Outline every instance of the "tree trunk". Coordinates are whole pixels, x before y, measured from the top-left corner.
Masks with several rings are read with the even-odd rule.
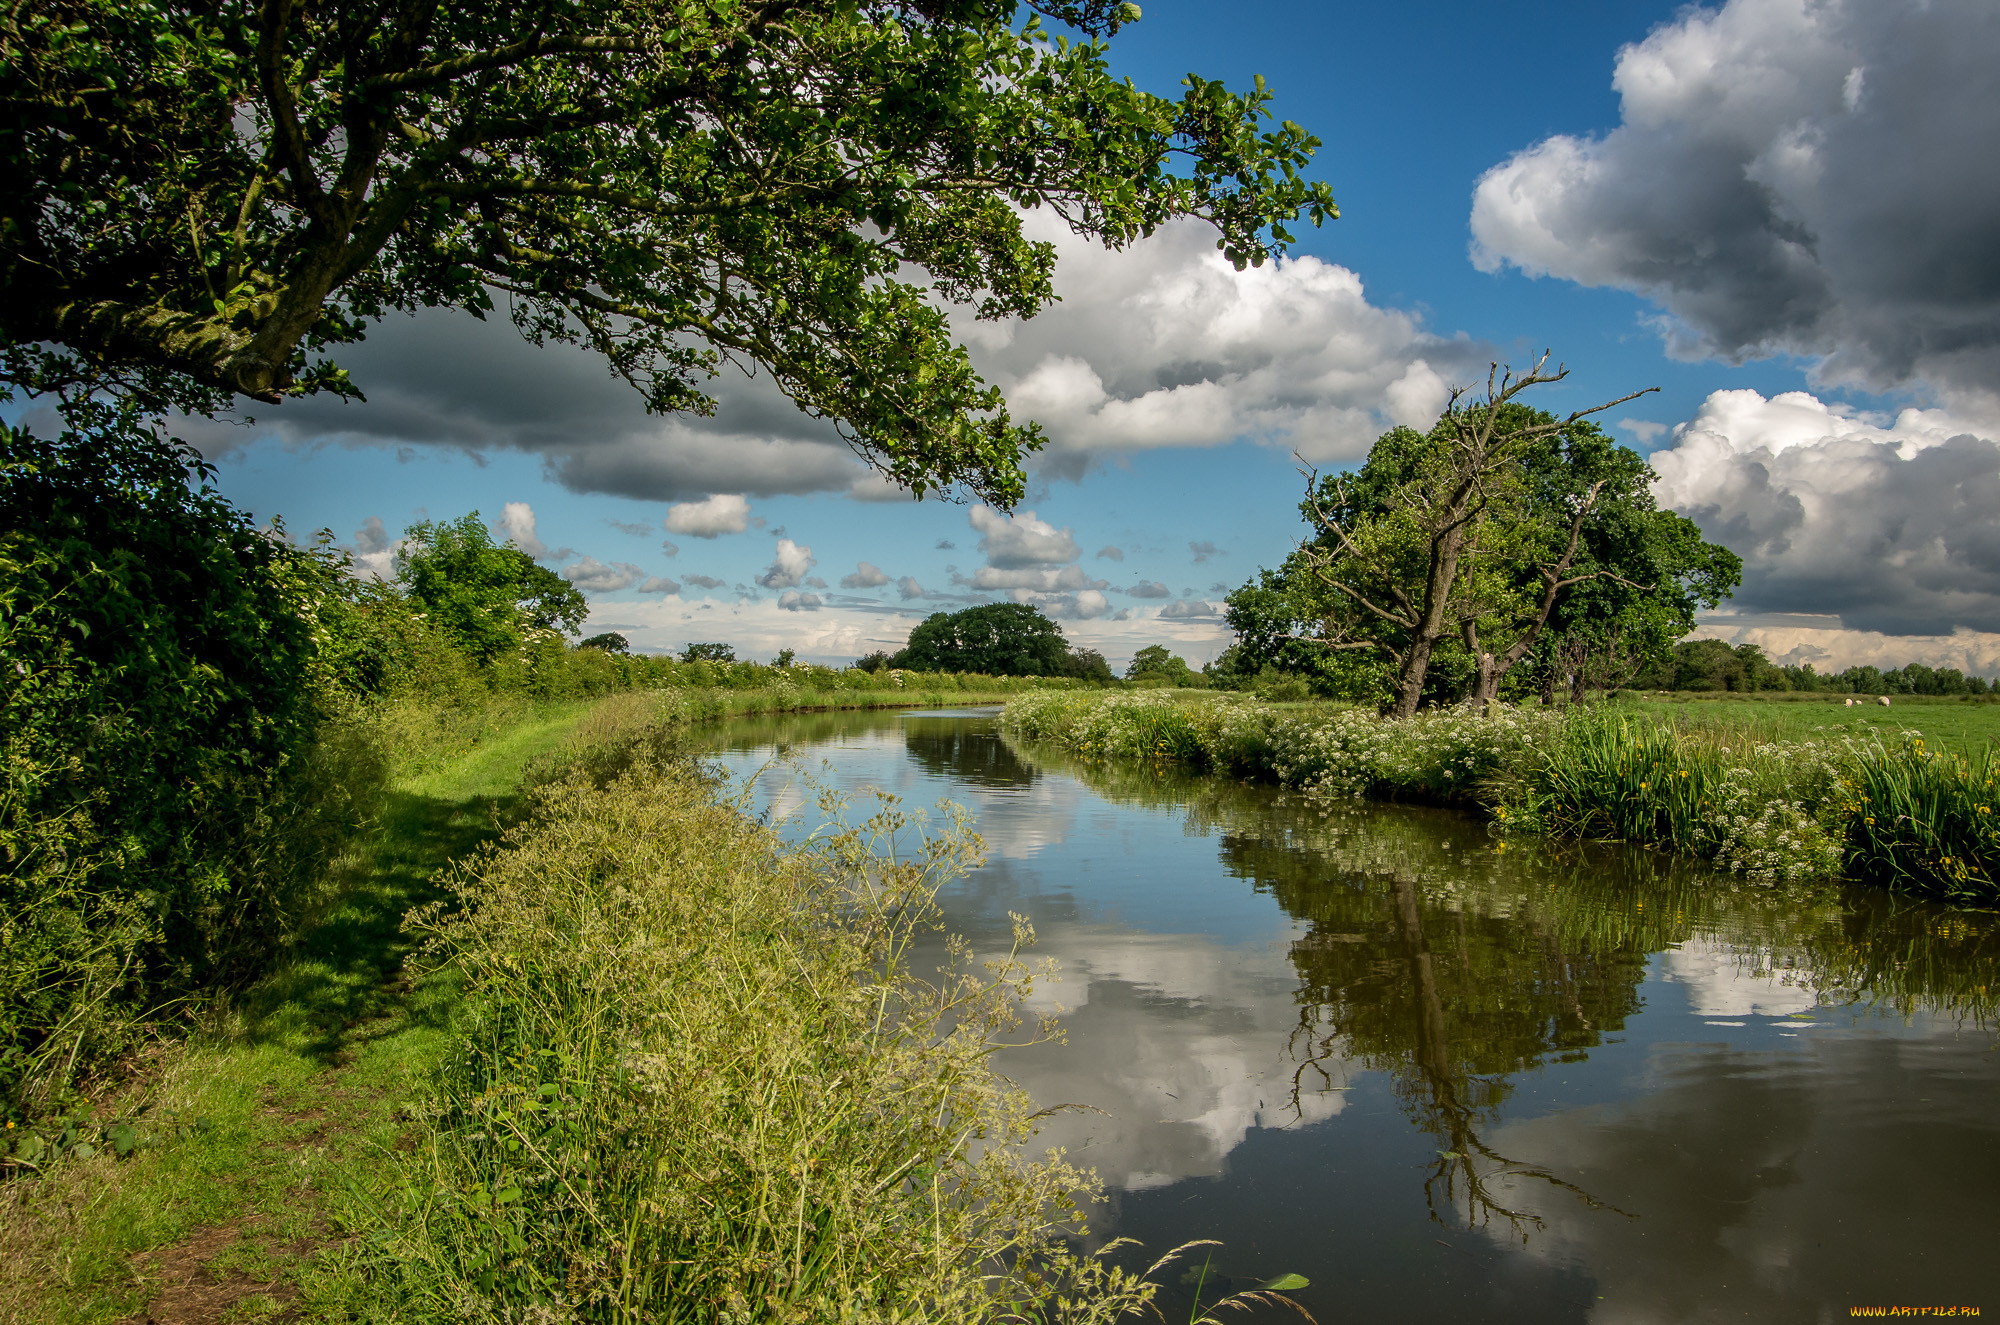
[[[1499,680],[1511,664],[1504,663],[1490,652],[1476,651],[1474,655],[1476,663],[1476,673],[1471,701],[1474,708],[1483,716],[1488,713],[1490,707],[1497,699],[1497,691]]]
[[[1434,640],[1426,638],[1414,639],[1404,655],[1397,680],[1397,697],[1391,712],[1396,718],[1406,718],[1414,715],[1423,689]]]

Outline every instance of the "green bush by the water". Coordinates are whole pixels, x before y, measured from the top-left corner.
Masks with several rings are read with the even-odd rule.
[[[343,732],[326,732],[312,604],[324,564],[258,529],[210,488],[199,460],[107,406],[82,405],[78,432],[53,442],[0,425],[0,982],[0,1114],[32,1113],[56,1105],[67,1081],[125,1047],[136,1017],[247,976],[282,942],[329,857],[365,812],[380,781],[379,763]]]
[[[465,544],[542,595],[517,604],[520,584],[489,585],[468,607],[433,573],[418,588],[354,577],[339,553],[293,546],[281,529],[260,530],[216,492],[198,455],[159,436],[133,413],[84,403],[57,441],[0,424],[0,1116],[19,1123],[63,1110],[79,1083],[117,1062],[146,1026],[201,1011],[263,971],[316,906],[328,866],[366,824],[389,772],[462,749],[540,705],[637,690],[683,693],[682,717],[885,702],[942,703],[970,692],[997,696],[1030,684],[1022,679],[654,658],[569,646],[547,622],[573,625],[585,608],[575,590],[513,548],[493,548],[473,515],[451,524]],[[466,619],[494,627],[470,637]]]
[[[1837,876],[1969,902],[2000,903],[2000,830],[1994,823],[1996,769],[1990,748],[1973,757],[1934,751],[1913,731],[1890,741],[1844,737],[1762,742],[1749,732],[1716,726],[1687,727],[1618,709],[1444,709],[1397,721],[1349,707],[1279,708],[1225,696],[1041,694],[1010,700],[1004,722],[1025,736],[1057,741],[1088,758],[1168,760],[1326,795],[1409,797],[1466,804],[1491,815],[1498,829],[1655,844],[1695,854],[1724,869],[1765,880]]]
[[[399,1192],[363,1252],[384,1319],[497,1321],[974,1320],[1110,1320],[1151,1293],[1100,1259],[1074,1259],[1061,1237],[1089,1180],[1059,1157],[1027,1159],[1032,1105],[989,1066],[994,1041],[1014,1029],[1031,974],[1016,951],[981,969],[959,948],[947,974],[915,960],[912,943],[934,925],[933,890],[978,859],[980,842],[955,818],[924,837],[890,799],[859,828],[830,830],[796,849],[725,801],[701,772],[632,741],[600,748],[537,793],[533,815],[497,849],[459,867],[450,881],[455,904],[413,916],[431,964],[453,968],[465,981],[449,1054],[431,1097],[415,1106],[417,1144],[396,1162]]]

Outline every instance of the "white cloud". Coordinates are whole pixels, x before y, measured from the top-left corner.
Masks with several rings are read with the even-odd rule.
[[[1149,599],[1167,598],[1171,596],[1171,590],[1162,583],[1142,580],[1124,592],[1136,598]]]
[[[781,609],[789,612],[818,611],[823,605],[823,601],[819,595],[812,593],[804,593],[794,590],[787,590],[779,596],[778,604]]]
[[[1117,562],[1122,562],[1125,557],[1124,550],[1114,545],[1106,545],[1094,554],[1097,559],[1107,559]]]
[[[1199,600],[1184,600],[1169,604],[1160,610],[1160,619],[1175,620],[1218,619],[1222,616],[1221,605]]]
[[[1118,253],[1072,237],[1043,212],[1025,218],[1029,236],[1054,243],[1060,256],[1055,281],[1064,301],[1031,321],[992,326],[961,320],[957,328],[971,341],[976,365],[1006,391],[1011,409],[1044,424],[1052,443],[1034,463],[1045,472],[1075,476],[1102,454],[1166,447],[1208,447],[1246,439],[1303,451],[1314,460],[1357,458],[1392,423],[1429,426],[1444,404],[1448,380],[1471,382],[1495,355],[1486,347],[1425,332],[1414,314],[1373,306],[1354,272],[1307,256],[1237,272],[1215,249],[1212,230],[1197,221],[1176,223]]]
[[[696,538],[713,539],[725,534],[743,533],[748,526],[749,506],[744,495],[717,493],[699,501],[677,503],[670,507],[663,525],[668,532]]]
[[[897,581],[897,590],[899,598],[904,601],[921,600],[928,596],[920,583],[912,576],[905,575]]]
[[[1954,668],[1967,675],[2000,678],[2000,632],[1983,632],[1960,628],[1946,635],[1888,635],[1878,632],[1842,629],[1835,618],[1814,619],[1795,615],[1718,613],[1700,617],[1693,638],[1716,638],[1733,645],[1750,644],[1761,648],[1768,658],[1785,665],[1812,665],[1821,675],[1843,671],[1852,666],[1874,666],[1885,671],[1915,662],[1935,668]]]
[[[961,578],[959,582],[981,591],[1013,591],[1018,601],[1028,600],[1022,595],[1104,589],[1109,582],[1092,578],[1076,564],[1060,567],[1001,569],[989,566],[979,568],[968,582]]]
[[[678,595],[683,587],[679,582],[667,577],[651,577],[638,586],[638,593],[649,594]]]
[[[981,535],[980,550],[985,553],[989,566],[1006,569],[1074,561],[1080,557],[1080,551],[1069,527],[1057,529],[1028,511],[1008,515],[982,504],[973,506],[968,513],[969,524]]]
[[[794,588],[803,581],[807,573],[816,563],[809,546],[803,546],[788,538],[777,539],[774,562],[755,581],[762,588],[776,590]]]
[[[841,588],[858,589],[876,587],[889,583],[891,578],[877,567],[866,561],[862,561],[857,564],[856,571],[842,577],[840,581]]]
[[[1730,0],[1717,9],[1693,7],[1619,54],[1613,84],[1622,97],[1623,123],[1601,138],[1551,137],[1488,172],[1477,187],[1472,214],[1474,262],[1487,271],[1510,263],[1527,272],[1636,291],[1666,308],[1669,346],[1680,355],[1746,356],[1781,352],[1820,357],[1823,378],[1884,388],[1926,380],[1949,393],[1992,394],[2000,385],[2000,152],[2000,99],[1969,92],[1988,83],[2000,53],[2000,25],[1988,0]]]
[[[688,574],[683,577],[686,584],[708,590],[720,589],[726,586],[727,580],[702,574]]]
[[[1210,541],[1190,541],[1188,544],[1193,564],[1202,564],[1214,557],[1227,554]]]
[[[639,566],[619,561],[608,565],[586,555],[573,564],[562,569],[560,574],[577,588],[590,593],[603,593],[614,592],[628,588],[645,578],[645,573]]]
[[[501,517],[491,524],[495,532],[501,533],[518,548],[529,556],[538,560],[550,557],[551,551],[537,536],[535,515],[530,504],[526,502],[506,502]]]
[[[787,608],[781,595],[748,602],[725,603],[708,600],[687,601],[673,597],[636,602],[599,602],[584,628],[585,634],[614,629],[627,635],[636,651],[658,654],[676,652],[692,641],[720,641],[732,644],[740,657],[769,657],[787,646],[806,659],[840,666],[874,650],[900,649],[921,616],[847,610],[822,605],[817,611],[805,605],[806,593]]]
[[[1955,631],[2000,632],[2000,448],[2000,426],[1940,410],[1907,409],[1890,420],[1869,416],[1796,391],[1767,399],[1753,390],[1712,393],[1693,420],[1677,429],[1672,447],[1653,454],[1658,500],[1694,518],[1708,536],[1745,558],[1745,581],[1732,606],[1737,613],[1789,613],[1837,619],[1843,629],[1897,636],[1953,637]]]
[[[1088,620],[1107,615],[1110,610],[1110,605],[1106,597],[1101,591],[1094,589],[1087,589],[1077,592],[1067,605],[1069,610],[1064,614],[1082,620]]]
[[[370,516],[354,533],[352,561],[355,570],[358,574],[384,580],[394,578],[395,562],[403,543],[402,538],[390,539],[380,517]]]

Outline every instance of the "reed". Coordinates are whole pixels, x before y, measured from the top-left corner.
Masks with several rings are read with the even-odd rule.
[[[698,768],[659,756],[643,735],[538,789],[532,816],[503,843],[450,875],[452,904],[413,916],[430,967],[456,970],[466,989],[434,1092],[415,1109],[419,1133],[367,1252],[385,1316],[406,1319],[665,1321],[1111,1319],[1151,1296],[1139,1277],[1069,1251],[1077,1193],[1092,1182],[1057,1154],[1028,1159],[1033,1107],[988,1062],[996,1043],[1019,1032],[1018,1001],[1035,976],[1021,955],[1030,931],[982,966],[956,946],[949,971],[928,975],[912,960],[915,941],[934,925],[933,890],[976,861],[982,847],[955,810],[930,830],[887,797],[865,823],[822,831],[794,850],[725,801]]]
[[[1914,731],[1893,742],[1841,734],[1782,740],[1742,725],[1692,725],[1629,709],[1434,711],[1399,721],[1330,706],[1282,709],[1230,696],[1025,695],[1009,702],[1004,723],[1020,736],[1056,741],[1088,760],[1142,759],[1273,782],[1319,796],[1368,796],[1460,804],[1490,817],[1497,831],[1619,840],[1673,849],[1760,882],[1839,876],[1964,902],[2000,902],[2000,829],[1994,822],[1996,767],[1990,746],[1973,755],[1935,751]]]
[[[1842,783],[1843,810],[1848,823],[1848,868],[1855,877],[1901,889],[1930,892],[1956,900],[1991,904],[2000,898],[2000,825],[1995,825],[1996,783],[2000,776],[1990,745],[1974,756],[1933,750],[1922,737],[1908,736],[1893,745],[1876,740],[1857,744],[1851,777]]]

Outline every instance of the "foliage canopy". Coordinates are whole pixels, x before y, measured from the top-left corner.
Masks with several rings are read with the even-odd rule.
[[[209,471],[190,450],[161,446],[129,409],[87,400],[72,416],[82,431],[51,440],[0,425],[0,930],[0,1112],[34,1106],[19,1096],[23,1083],[49,1079],[48,1062],[88,1063],[114,1047],[112,1005],[147,1002],[240,974],[269,952],[319,862],[315,853],[342,829],[336,795],[283,834],[272,828],[296,812],[318,765],[318,626],[310,609],[331,567],[273,534],[258,531],[208,485]]]
[[[1562,419],[1516,402],[1521,390],[1565,376],[1545,371],[1546,358],[1521,377],[1497,374],[1479,403],[1462,406],[1458,395],[1428,434],[1400,427],[1382,435],[1357,473],[1315,476],[1300,509],[1312,533],[1276,572],[1265,570],[1229,598],[1229,618],[1253,664],[1286,663],[1362,689],[1376,688],[1404,716],[1432,693],[1434,660],[1463,675],[1476,701],[1492,700],[1508,673],[1540,646],[1550,675],[1561,647],[1584,654],[1601,649],[1655,657],[1693,628],[1693,610],[1723,599],[1740,579],[1740,559],[1703,539],[1690,520],[1656,507],[1644,458],[1611,440],[1580,411]]]
[[[444,306],[484,316],[499,298],[524,336],[591,347],[657,411],[711,411],[700,382],[724,360],[762,369],[809,414],[831,419],[862,456],[917,493],[958,484],[1001,506],[1021,496],[1020,456],[1040,435],[1013,420],[951,335],[944,307],[965,306],[984,319],[1031,315],[1052,302],[1053,247],[1023,239],[1021,209],[1049,206],[1075,231],[1121,247],[1179,216],[1208,220],[1231,261],[1257,264],[1290,241],[1286,223],[1337,216],[1328,188],[1301,175],[1319,142],[1293,123],[1269,126],[1263,82],[1241,95],[1191,74],[1178,101],[1154,96],[1110,75],[1104,40],[1138,15],[1135,5],[1081,0],[995,0],[587,0],[573,5],[310,5],[297,0],[27,0],[0,14],[8,99],[0,124],[1,381],[37,389],[85,383],[196,411],[326,389],[356,392],[325,354],[391,311]],[[1082,41],[1049,34],[1044,15],[1081,32]]]
[[[476,662],[484,666],[521,643],[524,630],[555,630],[574,635],[588,614],[588,603],[575,587],[515,547],[496,545],[477,510],[450,522],[420,521],[407,529],[397,571],[398,584],[433,617],[439,628]]]
[[[895,667],[932,671],[968,671],[1000,676],[1053,676],[1066,674],[1070,652],[1061,628],[1032,605],[1009,602],[982,605],[951,613],[934,613],[913,629],[904,649],[891,660]]]

